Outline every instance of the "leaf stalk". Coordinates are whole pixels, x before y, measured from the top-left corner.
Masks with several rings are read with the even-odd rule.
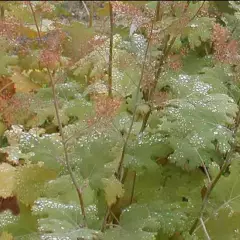
[[[81,212],[83,216],[84,226],[87,227],[87,222],[85,208],[84,206],[83,193],[81,189],[78,185],[77,181],[72,170],[69,159],[65,137],[62,124],[60,119],[59,108],[57,93],[56,92],[54,80],[50,70],[48,66],[46,67],[47,71],[51,85],[53,97],[53,101],[55,110],[60,134],[62,139],[62,143],[64,152],[65,162],[69,173],[73,184],[77,192],[79,200]],[[39,41],[42,46],[43,42],[43,41],[41,37],[40,30],[37,22],[36,15],[33,8],[32,4],[29,0],[29,4],[34,20],[35,26],[36,26],[39,39]]]

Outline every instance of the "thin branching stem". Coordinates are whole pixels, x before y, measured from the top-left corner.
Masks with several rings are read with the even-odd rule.
[[[150,101],[157,85],[158,80],[164,68],[165,63],[172,48],[177,38],[177,36],[170,37],[172,36],[169,34],[167,34],[164,41],[163,51],[161,52],[157,62],[156,61],[155,70],[156,71],[155,74],[154,79],[153,86],[149,89],[147,94],[145,94],[145,100],[146,102]],[[152,110],[150,109],[149,113],[146,115],[143,121],[141,129],[141,131],[142,133],[145,129]],[[205,1],[203,1],[203,2],[194,15],[189,19],[189,23],[195,19],[203,7],[205,3]],[[155,18],[158,19],[157,16],[159,9],[157,4]],[[184,11],[184,13],[185,15],[189,6],[189,2]]]
[[[90,4],[90,8],[89,23],[89,27],[90,29],[93,25],[94,10],[94,1],[91,1]]]
[[[190,20],[190,22],[195,19],[202,9],[206,1],[204,0],[202,4],[197,11],[192,17]]]
[[[120,225],[119,219],[117,218],[115,214],[111,211],[110,212],[110,213],[115,220],[118,225]]]
[[[113,14],[112,5],[110,1],[108,2],[109,6],[109,10],[110,26],[110,40],[109,51],[109,55],[108,72],[108,96],[111,97],[112,97],[112,76],[113,60],[113,20]]]
[[[147,57],[151,40],[153,28],[154,21],[152,21],[152,23],[149,37],[145,52],[142,65],[140,78],[137,86],[136,95],[134,101],[135,99],[135,104],[134,108],[131,122],[124,142],[119,163],[116,174],[117,179],[123,183],[124,181],[124,174],[122,174],[125,153],[126,153],[127,146],[132,130],[133,126],[137,111],[138,104],[137,104],[139,97],[141,84],[142,84],[145,68],[146,63],[147,61]],[[111,213],[111,210],[114,205],[110,206],[112,207],[108,207],[102,224],[101,231],[104,232],[108,222],[107,222]],[[119,199],[118,199],[115,205],[118,203]]]
[[[88,8],[85,2],[86,1],[81,1],[88,16],[88,27],[91,28],[93,24],[93,1],[90,2],[90,11]]]
[[[8,83],[0,89],[0,95],[1,93],[2,92],[9,87],[9,86],[14,84],[14,82],[9,82],[11,83]]]
[[[107,209],[103,220],[101,228],[101,232],[104,232],[106,228],[107,224],[108,226],[108,220],[110,213],[111,215],[111,211],[110,207],[107,207]]]
[[[133,179],[132,188],[130,200],[130,206],[133,202],[134,195],[136,180],[136,171],[134,171],[133,175]]]
[[[83,5],[85,10],[87,12],[88,18],[90,15],[90,13],[86,4],[85,1],[81,1]]]
[[[197,227],[199,222],[200,217],[201,219],[207,207],[207,206],[209,198],[214,188],[217,184],[219,180],[222,176],[225,171],[226,171],[230,164],[233,156],[235,152],[235,143],[232,143],[230,149],[225,156],[223,165],[222,166],[216,177],[213,180],[213,181],[208,184],[206,193],[205,193],[202,205],[198,217],[193,224],[189,232],[190,234],[191,236]],[[240,105],[239,108],[236,118],[235,123],[233,130],[233,141],[236,141],[237,131],[240,124]]]
[[[2,6],[0,7],[1,9],[1,20],[4,20],[5,16],[5,11],[4,6]]]
[[[63,147],[65,160],[66,165],[71,178],[72,182],[74,185],[77,192],[80,204],[81,211],[83,216],[84,224],[85,227],[87,227],[86,214],[84,206],[83,195],[82,190],[78,185],[77,181],[74,175],[70,164],[65,137],[62,124],[61,121],[59,111],[59,107],[57,94],[56,92],[54,80],[51,72],[48,66],[46,66],[49,78],[51,85],[53,97],[53,101],[57,119],[59,130],[62,140]],[[30,1],[29,0],[29,4],[34,20],[36,26],[40,44],[43,44],[38,24],[37,22],[35,13],[32,5]]]
[[[214,211],[214,215],[218,213],[221,209],[225,207],[233,201],[240,198],[240,195],[238,195],[236,196],[231,199],[230,199],[220,206],[218,209]],[[205,224],[210,220],[212,216],[210,216],[204,220],[204,224]],[[201,227],[201,225],[198,225],[194,231],[194,233],[200,229]]]
[[[154,79],[153,86],[149,89],[147,94],[145,94],[145,101],[147,102],[151,99],[157,85],[158,80],[162,72],[165,61],[166,60],[171,49],[176,39],[176,37],[173,37],[170,41],[170,34],[168,34],[165,38],[163,52],[161,54],[155,67],[156,72],[155,73]],[[151,106],[149,105],[150,106],[150,110],[149,111],[145,116],[143,120],[140,132],[143,132],[145,129],[147,125],[147,123],[151,113]]]
[[[199,157],[202,163],[202,166],[207,177],[208,181],[208,183],[211,183],[211,178],[208,171],[205,163],[201,156],[196,148],[195,149],[195,150]]]
[[[155,18],[156,22],[160,20],[161,16],[160,15],[160,1],[157,2],[156,11],[156,20]]]
[[[142,66],[140,79],[137,86],[137,90],[135,98],[135,104],[133,112],[133,114],[129,129],[128,130],[124,144],[122,151],[121,157],[118,168],[117,173],[117,177],[120,181],[121,177],[121,174],[123,165],[124,157],[129,139],[131,134],[134,122],[135,119],[138,106],[137,102],[138,102],[139,99],[140,89],[143,79],[145,68],[146,63],[147,59],[148,52],[151,40],[152,33],[153,29],[153,23],[152,21],[151,32],[150,30],[150,35],[145,52],[144,59],[143,57],[143,62]]]
[[[209,235],[206,227],[202,218],[199,219],[202,226],[204,232],[207,240],[211,240],[210,236]]]

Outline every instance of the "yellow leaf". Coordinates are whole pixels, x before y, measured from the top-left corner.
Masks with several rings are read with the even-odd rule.
[[[3,135],[6,129],[6,128],[5,124],[1,121],[0,122],[0,137]]]
[[[16,71],[14,75],[11,78],[11,79],[15,84],[15,86],[16,92],[20,92],[25,93],[31,92],[31,91],[39,88],[40,86],[34,83],[27,77],[20,73]]]
[[[7,51],[7,50],[9,47],[9,41],[7,37],[0,36],[0,51],[3,52]]]
[[[13,192],[15,184],[15,168],[9,164],[7,163],[2,163],[0,166],[0,196],[4,198],[5,198],[9,197],[13,195]]]
[[[103,8],[99,8],[97,11],[97,15],[100,16],[109,16],[109,5],[107,1],[106,3],[105,3]]]
[[[32,38],[33,39],[38,37],[38,32],[30,28],[25,26],[22,26],[18,28],[19,33],[20,33],[25,36],[29,38]],[[43,35],[42,33],[41,35]]]
[[[44,188],[45,183],[48,181],[55,179],[57,175],[57,173],[51,170],[47,169],[44,165],[45,164],[38,164],[29,164],[19,167],[17,171],[16,178],[15,192],[17,196],[17,197],[21,202],[27,206],[31,206],[34,202],[41,194]]]
[[[2,234],[0,236],[0,240],[13,240],[13,236],[7,232],[2,232]]]
[[[36,70],[34,70],[30,72],[29,77],[34,83],[41,85],[41,84],[45,84],[49,83],[49,77],[47,73],[42,71]]]
[[[110,177],[112,178],[107,179],[107,178],[102,179],[103,185],[104,183],[105,198],[109,207],[116,202],[118,196],[119,198],[123,196],[124,192],[123,186],[119,180],[118,181],[114,175]]]

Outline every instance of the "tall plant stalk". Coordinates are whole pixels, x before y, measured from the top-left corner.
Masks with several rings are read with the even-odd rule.
[[[70,164],[69,157],[67,149],[67,144],[62,124],[60,118],[59,110],[59,106],[57,94],[56,92],[54,79],[49,67],[49,66],[46,67],[51,86],[53,97],[53,101],[56,114],[59,131],[61,136],[64,153],[65,161],[67,168],[71,178],[73,184],[77,192],[79,200],[82,215],[83,215],[84,226],[87,227],[87,222],[86,215],[83,198],[83,194],[82,190],[78,185],[77,181],[75,177]],[[40,44],[43,45],[43,41],[41,37],[40,30],[37,22],[36,15],[33,8],[32,4],[29,0],[29,5],[31,10],[34,21],[37,31],[39,39]]]
[[[163,50],[158,57],[158,61],[156,62],[155,69],[154,80],[153,85],[148,91],[144,93],[144,98],[146,102],[147,102],[151,101],[152,97],[157,85],[158,80],[160,77],[163,71],[165,63],[174,44],[176,39],[177,39],[177,35],[171,37],[171,35],[167,34],[164,40],[163,46]],[[150,109],[148,113],[146,114],[142,124],[141,131],[142,132],[144,131],[147,125],[148,120],[151,114],[151,106]],[[160,10],[160,2],[158,2],[156,7],[155,14],[155,21],[156,21],[160,20],[159,16]],[[203,2],[194,15],[190,18],[189,23],[195,19],[195,18],[199,13],[203,7],[205,3],[205,1],[203,1]],[[189,6],[189,2],[184,11],[185,15]]]
[[[4,20],[5,16],[5,11],[4,6],[1,6],[0,8],[1,16],[1,20]]]
[[[124,142],[121,154],[121,156],[117,170],[116,174],[115,172],[116,177],[119,181],[123,183],[123,178],[124,174],[122,174],[123,172],[123,167],[124,159],[127,148],[128,143],[132,130],[133,126],[137,111],[138,104],[137,104],[139,97],[140,93],[140,89],[143,79],[145,68],[147,60],[147,57],[150,45],[152,34],[154,21],[152,21],[152,23],[149,37],[147,45],[144,56],[142,65],[140,78],[137,87],[137,91],[134,101],[135,99],[135,104],[134,108],[131,122]],[[107,225],[107,221],[109,217],[111,214],[111,210],[114,206],[114,205],[112,206],[107,208],[107,210],[104,219],[101,229],[102,232],[105,231],[106,225]],[[119,199],[118,199],[115,205],[117,204]],[[132,183],[135,184],[135,183],[136,182]]]
[[[156,22],[159,21],[161,16],[160,15],[160,5],[161,7],[160,2],[159,0],[157,3],[156,10],[156,15],[155,16],[156,20],[155,18]]]
[[[112,5],[110,1],[108,2],[109,6],[109,11],[110,27],[110,40],[109,51],[109,55],[108,72],[108,96],[111,97],[112,97],[112,76],[113,60],[113,23],[114,19],[113,18],[113,14]]]
[[[93,25],[94,10],[94,3],[92,0],[90,3],[90,8],[89,23],[89,27],[90,29]]]
[[[224,162],[220,170],[215,178],[208,184],[206,192],[203,199],[202,205],[200,210],[199,215],[196,219],[191,228],[189,232],[192,235],[197,227],[207,207],[209,198],[213,190],[222,176],[225,172],[229,166],[231,162],[233,156],[235,152],[235,144],[234,142],[231,146],[230,150],[227,153],[224,158]],[[236,140],[237,132],[240,125],[240,103],[238,103],[239,109],[236,117],[235,124],[233,130],[233,141],[235,142]]]

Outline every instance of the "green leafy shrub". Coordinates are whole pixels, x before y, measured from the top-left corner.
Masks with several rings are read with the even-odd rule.
[[[62,1],[51,2],[41,1],[8,2],[3,0],[0,4],[1,11],[0,28],[0,234],[0,239],[34,240],[55,239],[83,240],[88,239],[100,240],[131,239],[153,240],[174,239],[239,239],[239,126],[240,122],[239,99],[239,25],[240,8],[238,3],[228,1],[233,13],[221,13],[213,1],[165,1],[161,2],[143,1],[81,2],[80,10],[87,12],[88,20],[74,18]]]

